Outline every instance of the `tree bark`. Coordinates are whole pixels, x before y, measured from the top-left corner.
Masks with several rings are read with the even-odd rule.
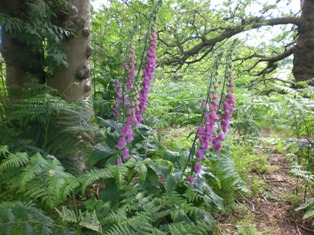
[[[54,24],[66,29],[70,29],[73,35],[65,38],[61,43],[62,50],[66,54],[68,66],[60,66],[55,68],[52,76],[48,77],[44,70],[44,59],[45,53],[42,41],[39,40],[37,45],[33,43],[31,48],[28,39],[22,39],[26,37],[21,37],[26,32],[9,31],[2,30],[2,37],[1,52],[6,64],[6,77],[9,100],[11,103],[18,99],[22,98],[24,93],[32,89],[34,83],[46,82],[51,87],[59,91],[63,99],[69,102],[84,101],[84,112],[83,116],[89,120],[93,114],[92,103],[90,100],[92,91],[91,76],[91,70],[89,61],[92,51],[90,44],[90,0],[69,0],[70,8],[64,9],[55,8],[50,10],[61,16],[56,19],[52,19]],[[24,1],[22,0],[0,0],[0,12],[24,21],[28,21],[32,24],[36,23],[39,27],[46,22],[37,21],[30,18],[24,18],[27,11],[27,3],[40,4],[41,1],[33,0]],[[86,163],[86,156],[80,153],[80,149],[73,149],[69,157],[80,170],[84,170]]]
[[[35,81],[40,81],[44,75],[43,68],[43,62],[44,58],[42,46],[39,42],[36,49],[27,45],[27,42],[23,41],[21,35],[24,33],[17,30],[13,30],[9,32],[2,30],[2,41],[0,51],[5,61],[6,65],[6,78],[9,100],[12,103],[16,99],[21,98],[27,91],[31,89],[31,83]],[[25,7],[25,2],[18,0],[5,0],[0,3],[0,10],[5,13],[11,16],[16,17],[21,20],[25,20],[23,16],[19,17],[18,12],[21,8]]]
[[[88,59],[91,54],[90,37],[90,5],[89,0],[71,0],[70,3],[73,7],[66,18],[61,22],[59,22],[61,26],[70,27],[76,36],[67,39],[62,42],[62,47],[67,56],[68,68],[61,67],[56,69],[53,77],[48,78],[48,85],[60,91],[66,101],[81,101],[91,96],[91,67]]]
[[[89,0],[70,0],[69,3],[72,4],[72,8],[67,16],[60,22],[57,22],[63,27],[70,27],[75,36],[68,38],[62,42],[62,50],[66,53],[68,66],[65,69],[63,66],[58,68],[54,71],[54,76],[48,78],[47,82],[49,86],[58,90],[62,95],[63,99],[69,102],[81,101],[85,100],[87,104],[83,107],[88,110],[84,110],[86,119],[91,119],[93,112],[91,98],[92,92],[91,69],[89,58],[92,52],[90,44],[90,4]],[[86,156],[78,149],[73,149],[73,151],[67,156],[73,161],[74,165],[82,171],[86,168]]]
[[[293,68],[293,72],[296,82],[309,81],[309,85],[314,86],[314,0],[303,0],[302,3],[301,10],[302,12],[300,17],[301,23],[298,28],[299,38],[298,36],[297,42],[294,53]]]

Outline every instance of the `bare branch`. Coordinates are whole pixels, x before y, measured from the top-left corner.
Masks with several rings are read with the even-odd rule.
[[[246,20],[245,24],[242,24],[232,28],[213,28],[206,31],[201,37],[202,41],[198,44],[188,50],[183,50],[183,44],[187,42],[196,38],[197,37],[192,37],[186,38],[180,42],[177,37],[177,42],[174,44],[170,44],[161,39],[161,42],[167,46],[180,48],[180,56],[173,58],[173,57],[166,60],[164,62],[165,65],[169,65],[183,67],[179,65],[182,64],[187,63],[191,64],[192,62],[187,59],[193,56],[199,56],[200,58],[204,58],[204,53],[201,52],[203,48],[211,48],[212,51],[216,44],[232,37],[240,33],[254,29],[260,28],[264,26],[270,26],[288,24],[300,25],[300,19],[296,17],[289,17],[277,18],[266,20],[259,17],[257,17]],[[209,39],[205,38],[213,31],[220,31],[222,32],[217,36]],[[192,61],[198,62],[199,59]]]

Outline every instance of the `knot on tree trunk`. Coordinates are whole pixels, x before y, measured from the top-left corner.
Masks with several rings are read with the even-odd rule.
[[[81,81],[88,78],[89,76],[90,78],[91,70],[89,63],[88,65],[81,65],[78,69],[75,75],[75,78]]]
[[[89,45],[87,45],[86,50],[86,55],[87,59],[91,56],[93,52],[93,48]]]
[[[90,34],[90,29],[88,28],[84,28],[82,31],[83,36],[88,37]]]

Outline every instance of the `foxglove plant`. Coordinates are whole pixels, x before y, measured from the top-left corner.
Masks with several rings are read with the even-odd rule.
[[[130,64],[124,63],[123,65],[124,69],[129,69],[127,76],[127,80],[125,83],[125,90],[119,88],[119,83],[118,81],[114,84],[117,90],[117,102],[113,108],[115,117],[118,117],[119,109],[118,103],[123,103],[128,105],[125,115],[127,116],[126,123],[122,126],[119,140],[116,146],[118,149],[122,151],[123,159],[127,160],[130,156],[129,152],[127,148],[127,144],[133,140],[133,135],[132,126],[138,126],[142,120],[142,116],[145,111],[148,100],[148,95],[150,91],[151,82],[153,78],[153,75],[157,65],[156,61],[157,59],[156,53],[157,45],[157,33],[156,35],[157,28],[155,24],[149,37],[151,44],[147,52],[147,60],[145,68],[143,71],[143,77],[142,86],[139,92],[137,94],[134,85],[134,78],[136,74],[135,69],[135,53],[133,49],[130,50],[131,52],[129,56],[130,60]],[[123,91],[129,92],[129,95],[126,95],[127,99],[123,97]],[[117,164],[122,164],[122,158],[117,158]]]
[[[151,82],[153,78],[153,75],[157,65],[156,61],[157,59],[156,53],[157,45],[157,28],[154,24],[152,32],[149,37],[150,39],[151,44],[147,52],[147,61],[146,66],[143,72],[143,79],[142,88],[138,95],[139,104],[139,108],[136,113],[136,117],[139,123],[142,121],[142,116],[145,111],[147,107],[146,107],[148,100],[148,95],[150,91]]]
[[[223,84],[222,88],[220,88],[220,84],[217,82],[213,84],[213,72],[212,74],[207,96],[207,99],[202,101],[201,104],[202,113],[201,122],[200,126],[199,126],[192,145],[192,149],[197,149],[196,156],[196,162],[190,176],[188,178],[188,182],[191,184],[195,183],[195,178],[194,180],[193,174],[199,174],[202,169],[201,161],[203,161],[206,157],[206,153],[212,148],[214,152],[219,151],[222,147],[222,142],[225,138],[225,134],[227,133],[230,122],[232,115],[233,110],[234,110],[233,106],[235,102],[233,94],[235,85],[234,84],[234,78],[233,74],[228,71],[226,67],[226,72],[230,73],[230,76],[227,77]],[[189,161],[194,153],[191,150],[188,161],[184,169],[185,170]],[[223,110],[220,110],[220,105],[223,101]],[[214,69],[218,69],[217,59]],[[221,97],[219,102],[219,91],[221,91]],[[227,87],[227,92],[224,92],[225,86]],[[229,57],[227,54],[227,59],[232,56],[229,53]]]

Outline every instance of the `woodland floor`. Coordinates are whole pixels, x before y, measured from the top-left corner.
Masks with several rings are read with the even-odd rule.
[[[295,187],[297,183],[295,178],[288,174],[288,171],[291,164],[287,162],[283,153],[277,153],[274,151],[269,151],[267,159],[270,166],[271,170],[265,173],[253,172],[250,178],[256,177],[260,182],[264,192],[263,193],[259,193],[249,198],[242,196],[236,203],[243,209],[240,212],[234,213],[227,217],[223,217],[219,218],[219,227],[221,235],[254,235],[258,234],[269,235],[307,235],[314,234],[314,230],[311,227],[311,223],[302,221],[303,212],[296,212],[295,209],[296,205],[293,205],[293,198]]]

